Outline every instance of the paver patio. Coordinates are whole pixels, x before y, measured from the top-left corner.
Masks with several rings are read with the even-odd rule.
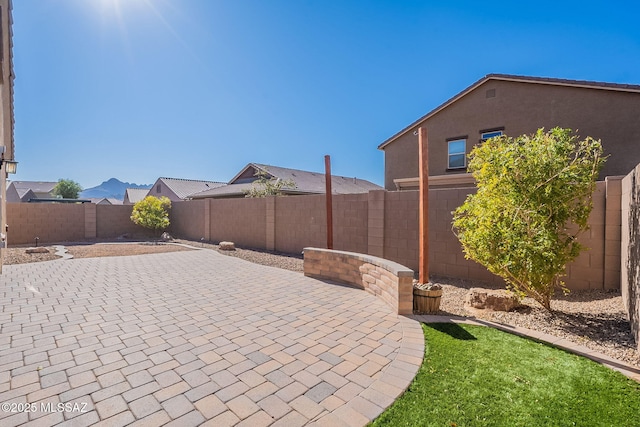
[[[360,426],[373,419],[409,385],[422,361],[425,340],[417,321],[395,315],[384,302],[362,290],[315,280],[294,272],[257,265],[208,250],[136,256],[52,261],[33,264],[5,266],[0,279],[0,401],[11,404],[0,411],[1,426],[28,425],[201,425],[294,426],[303,425]]]

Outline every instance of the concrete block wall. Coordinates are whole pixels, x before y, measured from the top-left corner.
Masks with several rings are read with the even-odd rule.
[[[640,164],[633,171],[621,180],[621,229],[620,260],[620,278],[622,298],[636,343],[640,352]]]
[[[241,198],[239,199],[229,199],[209,200],[210,205],[209,214],[210,240],[218,242],[221,241],[231,241],[240,247],[257,248],[263,249],[266,248],[266,198]]]
[[[604,289],[605,228],[606,192],[606,182],[597,182],[595,193],[593,195],[593,209],[589,221],[589,229],[579,236],[578,241],[588,249],[582,252],[567,268],[567,275],[564,279],[566,286],[570,289],[580,290],[597,289]],[[617,244],[619,247],[619,240]]]
[[[157,238],[161,233],[141,227],[132,222],[130,218],[132,213],[133,205],[92,205],[96,207],[96,228],[95,237],[99,239],[113,239],[126,234],[131,238]],[[84,206],[88,207],[92,204],[85,204]]]
[[[368,253],[368,194],[351,194],[334,196],[333,203],[333,222],[334,234],[333,238],[334,246],[342,250],[351,252],[364,253]]]
[[[406,266],[417,271],[419,256],[418,239],[419,229],[418,216],[419,212],[418,191],[407,191],[405,192],[390,192],[386,193],[384,203],[384,234],[383,257]]]
[[[604,289],[620,289],[621,269],[620,263],[621,255],[621,242],[623,237],[622,228],[622,179],[625,177],[619,176],[614,177],[607,177],[605,180],[605,215],[604,224],[605,230],[604,237]]]
[[[35,237],[39,237],[39,244],[67,241],[81,241],[85,239],[85,207],[80,204],[20,203],[7,203],[7,223],[9,228],[7,239],[9,245],[35,245]]]
[[[454,188],[450,189],[434,189],[429,191],[429,243],[430,247],[429,266],[430,274],[444,276],[477,280],[498,285],[504,284],[503,280],[489,272],[482,266],[474,261],[465,259],[464,253],[460,244],[452,229],[453,211],[464,202],[469,194],[475,193],[475,188]]]
[[[175,236],[199,241],[203,237],[208,241],[231,240],[239,246],[299,254],[304,247],[326,247],[326,207],[324,195],[183,201],[172,204],[170,232]],[[368,254],[387,259],[417,271],[419,259],[418,236],[418,191],[391,192],[375,191],[368,194],[333,195],[334,249]],[[37,234],[42,242],[67,241],[99,238],[113,238],[125,233],[141,236],[146,231],[130,222],[131,206],[39,204],[8,204],[9,244],[29,244]],[[579,240],[591,249],[583,254],[568,268],[569,275],[565,280],[569,289],[617,289],[620,282],[620,239],[624,236],[620,213],[626,204],[620,202],[623,179],[612,177],[597,184],[589,230]],[[502,284],[502,280],[475,262],[465,259],[461,246],[451,228],[452,213],[474,189],[469,188],[430,189],[429,218],[430,274]]]
[[[170,217],[170,234],[191,240],[198,241],[204,237],[206,241],[210,240],[209,226],[208,222],[209,216],[208,209],[210,204],[210,200],[195,200],[191,201],[180,201],[172,202]]]
[[[309,195],[303,196],[277,197],[275,201],[275,249],[282,252],[300,254],[305,246],[320,247],[326,247],[326,207],[324,195]],[[333,203],[337,203],[336,196]],[[334,217],[334,229],[336,219]]]
[[[411,314],[413,309],[413,271],[397,263],[373,256],[350,252],[306,247],[304,251],[304,272],[306,276],[354,285],[375,295],[383,300],[398,314]]]

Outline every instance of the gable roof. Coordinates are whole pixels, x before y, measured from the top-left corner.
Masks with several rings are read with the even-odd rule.
[[[506,81],[524,83],[574,87],[581,88],[601,90],[619,91],[636,93],[640,93],[640,85],[623,84],[591,81],[540,77],[523,76],[504,74],[488,74],[448,100],[443,103],[386,140],[378,146],[378,149],[383,149],[402,135],[474,90],[478,87],[490,80]]]
[[[19,199],[23,201],[28,201],[29,199],[37,197],[38,194],[44,194],[51,195],[52,191],[57,184],[57,182],[49,182],[27,181],[11,181],[7,187],[7,190],[14,189]],[[25,196],[29,196],[26,199]]]
[[[256,163],[249,163],[224,187],[217,188],[192,195],[193,198],[219,197],[241,196],[253,186],[245,177],[250,177],[255,180],[255,173],[261,171],[273,179],[279,179],[284,181],[291,180],[296,183],[295,187],[282,187],[283,194],[325,194],[325,174]],[[371,190],[381,190],[381,187],[369,181],[353,177],[347,177],[332,175],[332,194],[365,193]]]
[[[122,205],[124,201],[114,198],[110,198],[104,197],[102,198],[89,198],[89,199],[93,204],[112,205]]]
[[[11,181],[9,185],[14,187],[17,191],[24,190],[28,190],[30,189],[38,193],[44,193],[52,191],[57,184],[57,182],[50,182],[28,181]]]
[[[135,203],[145,198],[149,192],[149,189],[127,188],[125,191],[124,199],[130,201],[128,202],[136,204]]]
[[[193,180],[174,178],[160,177],[158,180],[162,182],[181,199],[189,198],[192,194],[227,185],[225,183],[210,181]]]

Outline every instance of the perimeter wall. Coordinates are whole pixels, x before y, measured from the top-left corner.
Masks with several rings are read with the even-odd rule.
[[[323,195],[306,196],[180,201],[172,204],[170,233],[176,237],[199,241],[233,241],[237,246],[299,254],[304,247],[326,247],[326,226],[325,199]],[[640,336],[640,164],[626,177],[610,177],[597,184],[589,230],[579,238],[588,249],[567,268],[566,284],[571,289],[620,289],[638,343]],[[367,254],[391,260],[418,271],[418,191],[389,192],[380,190],[364,194],[336,195],[333,199],[334,249]],[[97,205],[91,204],[7,203],[8,245],[33,245],[37,236],[40,244],[62,242],[113,239],[123,235],[134,238],[146,238],[153,235],[130,221],[132,206]],[[474,190],[466,187],[429,190],[429,216],[430,274],[499,284],[500,280],[475,262],[465,259],[460,244],[451,229],[452,212]]]
[[[304,247],[326,247],[326,219],[324,195],[180,201],[172,204],[170,233],[175,237],[199,241],[233,241],[237,246],[300,254]],[[380,190],[362,194],[336,195],[333,199],[334,249],[367,254],[391,260],[417,271],[419,259],[418,238],[418,191],[389,192]],[[111,239],[124,235],[131,237],[149,237],[150,232],[130,222],[131,206],[122,205],[8,203],[7,208],[9,245],[32,245],[37,236],[40,244],[56,242]],[[619,289],[621,266],[621,177],[599,182],[594,197],[594,208],[590,218],[590,229],[579,238],[589,249],[568,267],[567,285],[571,289]],[[430,274],[499,283],[499,279],[474,262],[465,259],[460,244],[451,229],[452,212],[474,189],[466,188],[430,189],[429,218]],[[627,208],[630,190],[625,191]],[[624,179],[631,183],[630,175]]]
[[[304,247],[326,247],[326,223],[325,200],[323,195],[287,197],[271,197],[259,199],[217,199],[175,202],[172,209],[172,235],[198,241],[232,241],[241,247],[249,247],[288,253],[300,253]],[[419,259],[418,238],[418,191],[389,192],[381,190],[362,194],[333,196],[334,249],[368,254],[391,260],[417,271]],[[589,249],[568,267],[567,286],[571,289],[620,289],[620,213],[621,177],[614,177],[598,183],[594,199],[594,207],[590,220],[590,229],[579,238]],[[451,229],[452,211],[461,204],[473,189],[430,189],[429,218],[430,274],[482,281],[498,284],[501,280],[476,263],[465,259],[460,244]]]

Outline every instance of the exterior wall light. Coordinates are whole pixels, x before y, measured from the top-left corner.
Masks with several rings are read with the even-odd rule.
[[[2,163],[6,164],[5,165],[5,169],[6,173],[11,174],[15,174],[17,171],[17,166],[18,162],[5,160],[1,160],[3,161],[0,161],[0,168]]]
[[[0,146],[0,169],[4,163],[5,165],[5,172],[9,174],[15,174],[17,170],[17,164],[18,162],[11,160],[5,160],[4,157],[5,152],[6,148],[5,146]]]

